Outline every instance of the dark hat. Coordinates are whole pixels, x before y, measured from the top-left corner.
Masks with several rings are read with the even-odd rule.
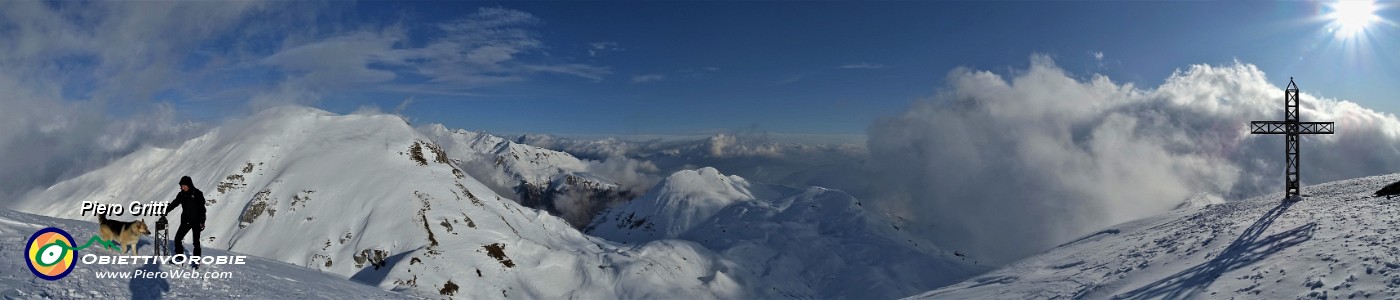
[[[193,183],[191,178],[187,176],[182,176],[179,182],[179,185],[186,185],[192,187],[194,187]]]

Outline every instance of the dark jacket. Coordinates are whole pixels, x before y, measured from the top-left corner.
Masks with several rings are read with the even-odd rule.
[[[184,208],[181,215],[181,223],[186,224],[203,224],[206,218],[205,199],[202,192],[192,186],[188,192],[182,191],[178,193],[174,200],[171,201],[167,207],[166,214],[178,207],[183,206]]]

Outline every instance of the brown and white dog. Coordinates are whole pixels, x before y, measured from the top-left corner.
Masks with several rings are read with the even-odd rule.
[[[125,253],[129,250],[135,255],[139,255],[137,252],[137,245],[141,235],[150,235],[151,233],[144,220],[140,220],[129,222],[105,219],[105,215],[99,214],[99,235],[103,240],[114,241],[123,247],[121,253]]]

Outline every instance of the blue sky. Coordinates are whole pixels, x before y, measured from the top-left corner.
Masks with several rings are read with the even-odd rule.
[[[1293,75],[1306,93],[1353,101],[1382,112],[1399,113],[1400,72],[1400,9],[1381,3],[1380,20],[1359,35],[1342,37],[1331,31],[1328,4],[1305,2],[664,2],[431,2],[205,2],[170,5],[168,20],[145,21],[152,2],[106,4],[119,9],[67,2],[42,4],[56,17],[26,19],[14,12],[0,28],[23,49],[17,57],[38,62],[17,69],[59,78],[64,100],[100,99],[117,112],[133,103],[169,103],[187,119],[214,120],[251,107],[286,102],[308,104],[344,114],[368,106],[409,116],[416,123],[442,123],[453,128],[481,129],[502,133],[608,134],[683,134],[752,127],[782,133],[861,134],[876,118],[898,114],[912,102],[936,95],[949,71],[963,67],[1006,74],[1029,66],[1031,54],[1048,54],[1063,69],[1083,78],[1098,74],[1143,88],[1154,88],[1174,71],[1198,64],[1254,63],[1280,87]],[[101,40],[114,49],[66,51],[49,28],[72,28],[80,38]],[[16,25],[55,21],[63,26]]]

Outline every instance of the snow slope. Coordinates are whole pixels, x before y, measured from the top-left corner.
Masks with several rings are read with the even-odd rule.
[[[258,298],[263,299],[286,298],[311,299],[385,299],[410,297],[350,281],[344,277],[258,257],[248,257],[244,265],[204,265],[198,272],[228,272],[232,277],[212,279],[172,278],[98,279],[96,272],[132,272],[139,269],[149,273],[172,270],[189,271],[190,267],[173,265],[114,265],[78,264],[72,272],[58,281],[39,280],[27,270],[24,250],[31,234],[44,227],[57,227],[66,231],[79,241],[97,234],[96,223],[46,217],[0,209],[0,268],[7,272],[0,272],[0,298],[11,299],[52,298],[149,299],[163,296],[177,298]],[[114,252],[91,247],[78,251],[78,255],[94,254],[115,256]],[[237,253],[211,249],[204,251],[205,255],[242,255]],[[149,246],[151,240],[147,236],[142,243]]]
[[[14,203],[14,210],[89,222],[94,217],[80,215],[79,206],[85,200],[126,205],[129,201],[169,201],[177,192],[177,178],[189,174],[209,199],[205,247],[251,254],[320,270],[390,290],[409,290],[422,295],[476,298],[515,297],[546,298],[578,297],[591,298],[640,297],[733,298],[749,292],[722,273],[729,271],[700,245],[679,242],[619,248],[606,241],[584,235],[562,220],[503,198],[456,167],[437,146],[398,117],[387,115],[337,115],[304,107],[285,107],[265,111],[240,122],[223,126],[172,149],[144,148],[107,166],[56,185]],[[129,214],[112,218],[130,220]]]
[[[1247,200],[1182,209],[1159,216],[1114,226],[981,276],[919,295],[914,298],[961,299],[1077,298],[1114,299],[1242,298],[1246,299],[1339,298],[1400,299],[1400,246],[1400,201],[1369,197],[1378,189],[1400,179],[1400,173],[1333,182],[1304,188],[1305,199],[1295,203],[1282,202],[1282,194],[1272,194]]]
[[[590,163],[566,153],[518,143],[486,133],[461,130],[450,130],[439,124],[432,124],[419,129],[436,144],[440,145],[449,158],[471,176],[480,180],[501,194],[515,195],[522,205],[542,209],[563,217],[578,228],[584,226],[602,209],[632,199],[635,195],[617,182],[589,173]]]
[[[775,291],[767,296],[789,298],[896,298],[955,282],[986,271],[987,267],[976,265],[902,231],[886,219],[864,209],[857,200],[844,192],[816,187],[801,189],[751,183],[738,176],[726,176],[711,167],[677,172],[665,179],[645,195],[601,215],[589,228],[591,234],[611,240],[646,245],[655,241],[686,240],[701,244],[727,260],[765,271],[757,276]]]

